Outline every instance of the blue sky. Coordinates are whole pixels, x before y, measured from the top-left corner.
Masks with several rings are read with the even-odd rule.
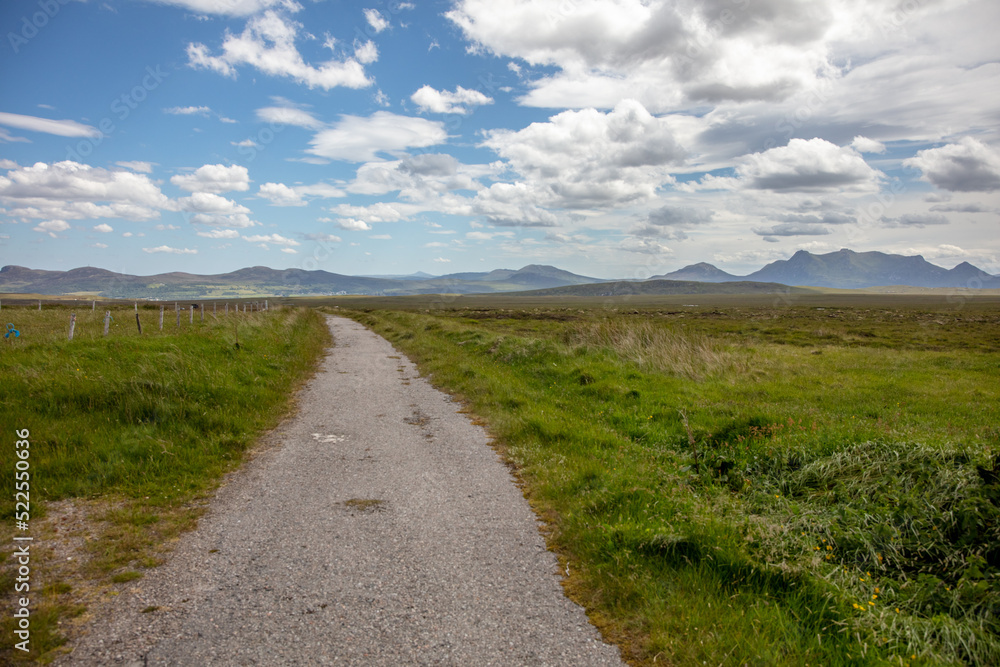
[[[948,268],[964,260],[1000,274],[1000,51],[993,34],[1000,21],[1000,5],[990,0],[682,0],[434,1],[352,3],[320,0],[7,0],[0,9],[0,263],[56,270],[88,265],[142,275],[171,271],[218,273],[254,265],[360,274],[450,273],[545,263],[593,276],[643,278],[704,260],[739,275],[803,249],[821,253],[847,248],[917,254]]]

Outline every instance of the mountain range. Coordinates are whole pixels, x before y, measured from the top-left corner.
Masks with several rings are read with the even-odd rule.
[[[921,255],[905,256],[874,251],[861,253],[842,248],[840,251],[817,255],[803,250],[798,251],[789,260],[778,260],[746,276],[735,276],[706,263],[693,264],[653,279],[682,280],[719,283],[741,281],[776,282],[788,285],[850,289],[902,285],[931,288],[1000,288],[1000,277],[991,275],[967,262],[963,262],[952,269],[946,269],[928,262]]]
[[[586,292],[602,292],[597,283],[615,283],[614,291],[622,291],[624,281],[612,281],[579,275],[552,266],[530,265],[517,269],[499,269],[487,272],[467,272],[437,276],[421,273],[403,276],[349,276],[320,270],[276,269],[258,266],[222,274],[202,275],[176,272],[146,276],[127,275],[89,266],[65,271],[39,270],[11,265],[0,268],[0,293],[28,293],[54,295],[89,295],[113,298],[178,299],[344,294],[393,295],[447,293],[462,294],[530,291],[580,285],[595,285]],[[707,263],[693,264],[667,274],[652,277],[642,292],[678,293],[679,288],[704,292],[706,287],[695,283],[736,283],[723,291],[773,289],[776,284],[850,289],[900,285],[933,288],[1000,288],[1000,276],[994,276],[966,262],[948,270],[933,264],[921,257],[845,250],[824,254],[797,251],[791,258],[773,262],[746,276],[735,276]]]

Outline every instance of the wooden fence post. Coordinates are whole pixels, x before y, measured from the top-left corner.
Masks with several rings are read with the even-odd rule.
[[[42,309],[42,302],[40,299],[38,302],[38,310],[41,311]]]
[[[190,305],[192,306],[189,306],[189,324],[193,324],[194,305]]]
[[[96,300],[93,300],[92,303],[92,312],[95,311],[96,311]]]
[[[109,325],[112,318],[110,311],[106,311],[106,314],[104,319],[103,334],[106,338],[109,332]]]
[[[138,332],[141,336],[142,331],[140,319],[138,311],[137,313],[136,311],[135,315]]]
[[[138,311],[137,302],[134,302],[134,309],[137,314]]]
[[[159,317],[159,330],[162,331],[163,327],[164,311],[164,307],[165,306],[161,305]]]
[[[176,325],[179,329],[180,323],[180,313],[179,306],[177,302],[175,302],[176,321]]]
[[[226,302],[225,307],[225,313],[228,317],[229,311],[229,306],[228,302]]]
[[[204,312],[205,308],[204,307],[204,303],[200,304],[199,303],[200,318],[201,322],[204,322]]]
[[[69,340],[73,341],[76,319],[76,314],[71,314],[70,322],[69,335]]]

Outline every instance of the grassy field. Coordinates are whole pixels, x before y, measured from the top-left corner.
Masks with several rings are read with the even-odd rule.
[[[13,324],[22,335],[0,340],[0,431],[6,438],[0,452],[0,549],[0,599],[6,609],[14,610],[15,564],[9,557],[14,527],[15,430],[30,431],[30,531],[15,534],[34,536],[31,567],[31,654],[12,650],[13,620],[5,612],[0,662],[23,660],[44,662],[54,657],[72,621],[90,602],[116,593],[113,586],[141,577],[144,570],[159,563],[170,540],[194,526],[205,499],[225,472],[234,468],[263,431],[275,425],[289,409],[293,390],[310,374],[330,335],[320,315],[311,310],[286,308],[263,312],[212,316],[210,306],[204,321],[183,311],[179,328],[171,302],[162,332],[158,329],[159,305],[138,308],[144,331],[139,336],[132,306],[114,308],[108,338],[103,336],[104,311],[53,306],[13,308],[4,302],[0,321]],[[77,313],[74,341],[68,341],[70,312]]]
[[[339,308],[385,336],[414,359],[434,383],[461,397],[484,421],[524,481],[527,496],[551,527],[550,541],[569,572],[566,588],[634,664],[845,665],[1000,664],[1000,306],[988,300],[833,295],[784,305],[773,297],[756,301],[654,300],[604,303],[470,299],[390,301],[393,310],[372,310],[386,301],[355,299],[337,301]]]

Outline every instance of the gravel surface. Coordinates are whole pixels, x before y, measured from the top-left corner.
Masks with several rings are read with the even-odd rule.
[[[227,480],[195,532],[186,534],[167,562],[99,610],[85,635],[58,664],[199,665],[622,665],[617,648],[604,644],[580,607],[565,597],[559,583],[557,562],[539,533],[539,523],[482,430],[456,411],[461,407],[418,376],[417,368],[384,340],[351,320],[329,317],[335,343],[316,376],[299,396],[299,412],[270,434],[281,445],[267,449]]]

